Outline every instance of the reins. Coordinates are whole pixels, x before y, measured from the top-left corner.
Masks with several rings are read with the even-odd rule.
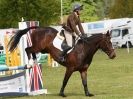
[[[78,35],[78,37],[75,39],[75,41],[78,41],[78,38],[79,40],[81,39],[83,41],[86,42],[88,44],[89,44],[88,41],[85,38],[87,38],[86,36],[85,38],[81,38],[81,35]],[[72,46],[73,49],[75,47],[76,43],[74,43],[74,45]],[[80,38],[80,39],[79,38]]]

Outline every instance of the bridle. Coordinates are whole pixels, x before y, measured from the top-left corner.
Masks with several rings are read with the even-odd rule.
[[[114,53],[114,49],[109,49],[109,47],[107,43],[108,42],[107,39],[103,39],[106,38],[103,34],[103,37],[101,38],[103,38],[101,42],[105,42],[106,45],[109,50],[109,51],[106,49],[101,49],[110,56],[110,55]]]

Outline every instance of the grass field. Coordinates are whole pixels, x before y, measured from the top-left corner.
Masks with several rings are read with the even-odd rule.
[[[88,85],[90,92],[94,94],[96,96],[90,97],[86,97],[84,94],[83,86],[82,85],[80,75],[78,72],[75,72],[70,79],[67,86],[66,85],[65,94],[68,96],[64,99],[133,99],[133,49],[130,49],[130,53],[128,54],[126,49],[116,49],[116,51],[117,57],[113,60],[108,59],[107,55],[100,51],[97,52],[94,57],[91,65],[89,69],[88,70]],[[65,68],[61,66],[56,68],[49,67],[45,65],[43,67],[43,75],[44,87],[49,90],[48,91],[49,94],[45,95],[34,96],[14,97],[0,97],[0,99],[5,99],[9,98],[16,99],[63,99],[62,97],[58,96],[62,82],[64,76]]]

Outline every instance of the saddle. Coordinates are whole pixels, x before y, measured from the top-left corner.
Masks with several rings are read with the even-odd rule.
[[[68,45],[67,44],[66,39],[64,33],[64,29],[63,29],[58,33],[57,34],[57,35],[53,41],[53,43],[54,47],[55,47],[60,50],[62,51],[65,50]],[[73,46],[74,44],[74,43],[75,39],[74,41],[75,38],[73,36]]]

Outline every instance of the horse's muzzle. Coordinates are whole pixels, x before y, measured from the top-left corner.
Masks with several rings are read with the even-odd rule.
[[[115,50],[114,52],[113,50],[109,56],[110,59],[114,59],[116,56]]]

